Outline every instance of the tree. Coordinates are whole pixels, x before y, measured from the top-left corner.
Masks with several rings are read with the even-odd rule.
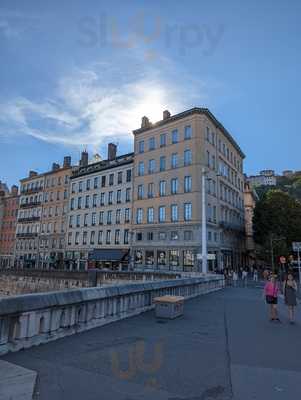
[[[253,221],[254,225],[254,236],[255,242],[259,244],[263,250],[263,258],[268,259],[270,256],[270,238],[284,238],[283,240],[275,242],[274,249],[275,256],[283,255],[287,256],[291,253],[292,241],[301,241],[301,204],[288,194],[280,190],[269,190],[258,202],[255,208]]]

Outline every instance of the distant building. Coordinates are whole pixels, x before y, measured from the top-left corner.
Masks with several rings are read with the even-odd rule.
[[[252,176],[248,177],[248,181],[250,185],[255,187],[258,186],[276,186],[277,183],[277,179],[274,170],[262,170],[259,175]]]
[[[11,191],[6,190],[4,191],[0,191],[0,267],[5,268],[12,267],[14,262],[15,237],[16,231],[16,227],[17,217],[19,205],[19,201],[18,186],[12,186]],[[8,187],[5,185],[6,189]],[[4,185],[1,187],[4,188]]]
[[[294,171],[292,170],[286,170],[284,171],[283,171],[282,175],[285,177],[289,178],[293,176],[294,175]]]

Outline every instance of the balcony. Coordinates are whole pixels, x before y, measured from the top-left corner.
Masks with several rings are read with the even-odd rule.
[[[22,195],[28,195],[40,192],[41,191],[43,191],[43,187],[41,186],[37,187],[31,189],[23,190],[21,192]]]
[[[38,233],[34,232],[36,233],[17,233],[16,236],[18,238],[33,238],[38,236]]]
[[[40,217],[38,216],[34,216],[32,217],[22,218],[18,218],[18,223],[27,222],[35,222],[40,220]]]
[[[223,221],[221,222],[220,223],[220,227],[225,230],[230,231],[244,233],[245,231],[245,227],[242,225],[237,224]]]
[[[41,205],[41,202],[39,201],[35,201],[37,202],[33,202],[20,204],[20,208],[29,208],[36,207]]]

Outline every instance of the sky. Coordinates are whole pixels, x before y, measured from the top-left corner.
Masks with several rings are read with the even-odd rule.
[[[46,1],[34,0],[0,0],[0,179],[11,185],[28,175],[28,170],[47,171],[55,161],[61,163],[65,155],[71,155],[74,163],[78,161],[81,150],[87,149],[91,155],[97,153],[105,158],[107,142],[118,142],[119,154],[132,151],[133,143],[132,131],[140,126],[141,118],[145,114],[153,122],[161,119],[163,110],[167,109],[173,114],[195,106],[208,107],[234,137],[246,155],[244,167],[247,174],[254,174],[263,169],[274,169],[279,173],[286,169],[301,170],[300,159],[301,136],[299,131],[301,38],[301,1],[264,0],[258,1],[187,0],[183,2],[166,0],[139,1],[59,0]]]

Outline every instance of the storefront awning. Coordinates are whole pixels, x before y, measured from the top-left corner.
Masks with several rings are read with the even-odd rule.
[[[126,260],[129,253],[129,249],[95,249],[89,253],[88,257],[89,261],[122,261]]]

